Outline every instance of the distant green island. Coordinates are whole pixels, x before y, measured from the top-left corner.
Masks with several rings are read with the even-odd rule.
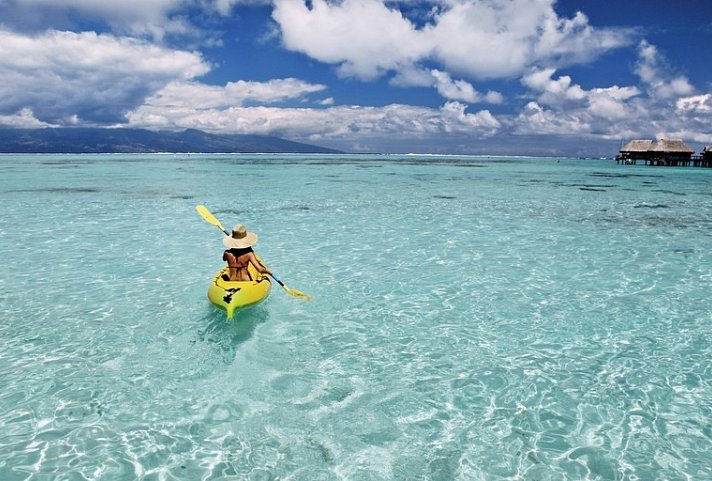
[[[184,153],[342,153],[341,151],[287,140],[270,136],[229,134],[212,134],[194,129],[178,131],[154,131],[142,129],[119,128],[115,129],[101,128],[46,128],[34,129],[12,128],[0,128],[0,153],[156,153],[161,152]]]

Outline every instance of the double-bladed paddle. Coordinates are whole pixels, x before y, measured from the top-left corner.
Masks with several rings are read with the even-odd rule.
[[[217,227],[226,235],[230,235],[215,216],[203,205],[197,205],[196,208],[197,212],[209,223]],[[293,296],[307,301],[312,300],[312,297],[302,292],[288,287],[278,278],[273,274],[270,276],[279,283],[285,290],[289,294]]]

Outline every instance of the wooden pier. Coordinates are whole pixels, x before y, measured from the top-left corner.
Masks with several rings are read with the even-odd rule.
[[[615,157],[617,164],[630,165],[635,165],[639,162],[649,166],[684,167],[699,167],[712,168],[712,146],[705,147],[699,155],[694,155],[694,150],[690,148],[681,140],[670,140],[662,139],[656,142],[649,140],[634,140],[622,147],[619,154]]]
[[[670,159],[672,160],[647,158],[639,159],[624,159],[619,155],[615,157],[617,164],[631,165],[635,165],[639,162],[645,165],[656,166],[681,167],[697,167],[712,168],[712,158],[705,158],[701,155],[691,156],[690,159],[678,160]]]

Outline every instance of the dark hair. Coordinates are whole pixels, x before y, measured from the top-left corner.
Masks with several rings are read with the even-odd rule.
[[[227,251],[234,255],[236,257],[238,257],[247,253],[253,252],[253,251],[252,247],[248,247],[244,248],[232,248]]]

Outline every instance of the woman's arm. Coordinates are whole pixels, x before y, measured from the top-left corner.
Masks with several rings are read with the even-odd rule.
[[[251,252],[250,254],[249,252],[249,260],[257,270],[259,272],[263,274],[267,274],[272,275],[272,272],[258,260],[255,254]]]

